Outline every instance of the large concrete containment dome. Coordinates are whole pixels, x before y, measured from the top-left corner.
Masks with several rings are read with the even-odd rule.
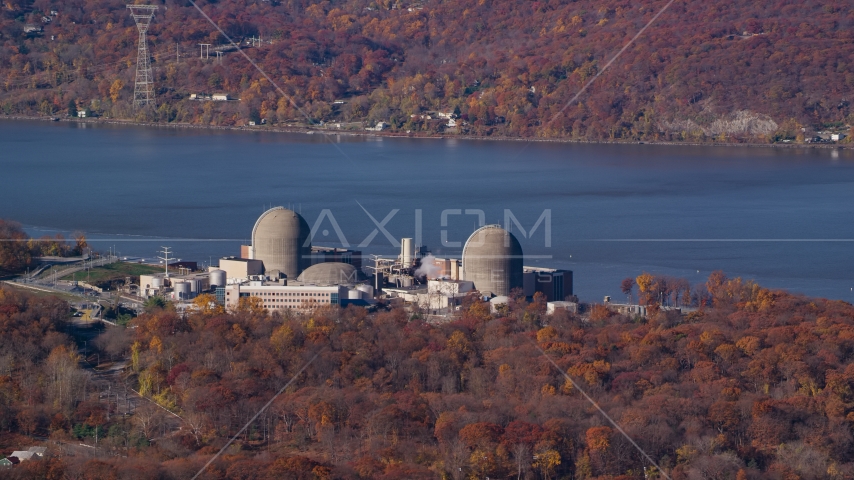
[[[462,258],[462,279],[473,282],[474,288],[483,294],[490,294],[498,296],[508,295],[513,288],[523,288],[523,252],[520,244],[514,235],[497,225],[486,225],[475,231],[468,239],[463,249]]]
[[[277,270],[286,274],[289,279],[294,279],[311,264],[310,227],[302,216],[291,210],[281,207],[275,207],[264,212],[256,222],[252,232],[252,245],[254,253],[254,259],[262,261],[265,271]]]

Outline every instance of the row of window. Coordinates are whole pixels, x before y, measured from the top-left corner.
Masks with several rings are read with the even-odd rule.
[[[268,297],[328,297],[331,295],[328,293],[317,293],[313,292],[309,293],[297,292],[252,292],[255,296]]]
[[[265,292],[241,292],[239,296],[244,297],[252,296],[267,297],[330,297],[330,293],[295,293],[289,292],[285,293]],[[226,295],[230,296],[230,292],[225,292]],[[219,295],[219,292],[216,293]]]
[[[316,302],[321,301],[323,300],[313,299],[262,299],[266,302],[276,303],[277,302],[286,302],[301,303]]]

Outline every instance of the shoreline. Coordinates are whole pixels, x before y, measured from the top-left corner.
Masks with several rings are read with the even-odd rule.
[[[355,137],[378,138],[392,138],[438,140],[457,139],[471,141],[499,141],[571,144],[614,145],[692,146],[723,147],[795,148],[818,149],[854,149],[854,144],[807,144],[785,143],[733,143],[713,142],[709,143],[695,142],[635,141],[597,141],[554,138],[535,138],[456,135],[417,134],[327,130],[318,128],[269,126],[221,126],[174,123],[142,122],[127,120],[70,117],[53,120],[53,117],[18,115],[0,115],[0,120],[9,120],[40,121],[52,123],[64,122],[71,123],[184,129],[203,130],[224,130],[248,132],[286,133],[308,135],[338,136],[342,135]]]

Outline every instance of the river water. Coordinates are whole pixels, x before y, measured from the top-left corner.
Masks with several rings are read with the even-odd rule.
[[[393,238],[417,237],[437,256],[458,256],[465,240],[480,221],[508,224],[522,243],[527,264],[572,269],[575,276],[575,292],[584,300],[600,300],[606,294],[620,299],[619,280],[645,271],[683,277],[700,284],[713,269],[756,280],[765,286],[854,302],[854,276],[851,271],[854,225],[854,153],[838,150],[636,145],[601,145],[356,137],[56,123],[4,121],[0,123],[0,218],[21,221],[32,235],[85,232],[96,249],[116,248],[120,255],[154,257],[160,246],[170,246],[179,258],[207,263],[218,256],[239,254],[239,244],[247,243],[256,218],[270,205],[293,205],[312,226],[319,220],[313,244],[359,248],[364,252],[391,255],[398,251],[375,224],[382,224]]]

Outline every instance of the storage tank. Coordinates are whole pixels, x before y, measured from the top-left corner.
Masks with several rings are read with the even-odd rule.
[[[412,238],[401,238],[401,262],[404,267],[411,266],[414,260],[414,247]]]
[[[500,296],[509,294],[513,288],[523,288],[523,254],[521,246],[515,236],[498,225],[487,225],[475,231],[468,239],[463,249],[462,260],[462,279],[473,282],[474,288],[482,294]]]
[[[163,284],[163,282],[162,278],[158,277],[154,277],[152,278],[151,287],[153,289],[158,289],[162,288]]]
[[[356,289],[352,290],[348,290],[348,299],[353,300],[358,300],[362,299],[362,292]]]
[[[493,298],[489,300],[490,306],[490,312],[494,313],[498,311],[499,307],[509,305],[509,298],[506,296],[498,296]]]
[[[361,284],[356,287],[356,289],[363,293],[362,297],[366,300],[373,298],[374,294],[374,288],[370,285],[365,284]]]
[[[200,281],[197,279],[190,279],[186,281],[188,282],[190,286],[190,291],[193,293],[198,294],[200,289]]]
[[[186,299],[190,297],[191,287],[189,282],[174,282],[173,289],[175,298]]]
[[[277,270],[284,273],[290,279],[296,279],[311,263],[310,229],[304,218],[296,212],[280,206],[266,211],[257,220],[252,232],[252,246],[254,253],[254,259],[262,260],[265,271]]]
[[[210,272],[210,281],[211,287],[225,287],[227,279],[226,276],[226,272],[222,270],[214,270]]]

